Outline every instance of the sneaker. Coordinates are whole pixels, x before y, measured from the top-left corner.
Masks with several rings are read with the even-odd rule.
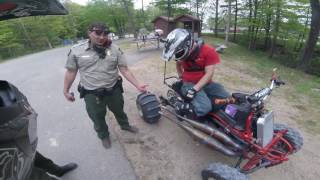
[[[128,126],[126,127],[121,127],[122,130],[127,131],[133,133],[138,133],[139,131],[137,127],[133,126]]]
[[[106,138],[102,139],[102,145],[107,149],[111,148],[111,144],[110,137],[104,137]]]

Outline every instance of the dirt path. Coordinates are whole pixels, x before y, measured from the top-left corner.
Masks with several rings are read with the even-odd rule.
[[[115,128],[118,138],[123,145],[127,155],[133,166],[136,173],[141,180],[194,180],[201,179],[200,172],[211,162],[220,162],[228,164],[234,164],[237,160],[225,156],[200,144],[191,137],[176,125],[163,117],[158,124],[152,125],[146,124],[138,115],[135,103],[136,97],[139,94],[133,86],[125,82],[125,109],[130,119],[131,123],[139,127],[140,133],[137,135],[121,132],[118,125],[112,120],[112,126]],[[281,96],[286,93],[286,88],[281,89],[277,89],[269,104],[275,112],[276,122],[287,124],[300,130],[304,138],[304,144],[303,149],[296,154],[290,157],[290,161],[284,163],[277,166],[260,170],[248,176],[252,179],[266,180],[275,179],[287,180],[314,179],[318,179],[320,176],[319,167],[320,169],[320,158],[318,151],[320,148],[320,135],[315,136],[303,131],[293,119],[299,116],[299,109],[298,109]],[[165,95],[167,89],[162,82],[162,70],[163,62],[159,59],[160,51],[156,51],[145,56],[143,61],[138,62],[130,67],[138,79],[142,80],[150,85],[149,90],[158,95]],[[241,70],[242,64],[235,65],[231,65],[224,61],[217,69],[215,78],[230,89],[239,89],[249,91],[261,88],[245,83],[241,86],[234,87],[233,83],[223,80],[225,76],[235,76],[242,77],[244,82],[249,79],[254,81],[262,81],[253,77]]]

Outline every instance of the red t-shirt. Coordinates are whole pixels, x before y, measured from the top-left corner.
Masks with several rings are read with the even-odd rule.
[[[217,53],[214,48],[206,44],[204,44],[201,48],[198,56],[195,62],[190,61],[182,61],[180,62],[183,68],[182,80],[185,82],[190,82],[196,84],[205,74],[205,67],[211,65],[217,64],[220,63],[220,59],[218,54]],[[199,70],[194,70],[195,68],[195,67]]]

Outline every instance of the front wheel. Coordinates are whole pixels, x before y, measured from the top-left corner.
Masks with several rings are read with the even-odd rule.
[[[288,130],[287,132],[283,137],[290,143],[293,148],[293,153],[295,153],[301,149],[303,145],[303,139],[301,135],[298,131],[283,124],[274,124],[274,132],[276,133],[283,130]],[[280,143],[279,147],[281,148],[281,147],[283,148]]]
[[[204,169],[201,174],[203,180],[208,180],[212,178],[218,180],[248,180],[248,177],[244,174],[240,172],[236,169],[224,164],[220,163],[211,163],[208,168]]]

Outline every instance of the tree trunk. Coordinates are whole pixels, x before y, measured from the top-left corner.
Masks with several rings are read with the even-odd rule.
[[[248,34],[248,40],[252,39],[251,38],[251,34],[252,30],[251,31],[252,27],[252,0],[249,0],[249,19],[248,17],[249,21]],[[248,45],[248,49],[250,49],[250,42]]]
[[[224,43],[227,47],[229,40],[229,33],[230,29],[231,17],[231,0],[228,0],[228,14],[226,26],[225,33],[225,41]]]
[[[252,48],[251,46],[252,49],[256,49],[256,44],[258,37],[258,33],[260,29],[260,27],[256,27],[256,29],[254,33],[254,35],[252,41],[252,46],[251,44]]]
[[[267,0],[268,5],[268,9],[267,13],[265,29],[265,38],[264,47],[265,49],[269,49],[270,47],[270,37],[271,21],[271,15],[270,11],[271,7],[270,3],[272,2],[268,1]]]
[[[254,15],[253,13],[254,18],[253,20],[254,24],[251,27],[250,37],[249,44],[249,49],[251,50],[255,49],[255,33],[258,29],[257,22],[258,4],[258,0],[254,0]]]
[[[311,63],[312,55],[317,42],[320,30],[320,4],[319,0],[310,0],[311,10],[312,17],[311,18],[311,28],[309,34],[309,36],[304,49],[302,52],[299,63],[298,68],[305,71],[307,70]]]
[[[196,0],[196,15],[198,19],[199,17],[199,11],[198,13],[199,5],[199,0]]]
[[[235,7],[235,15],[234,30],[234,37],[233,38],[234,42],[236,42],[236,38],[237,26],[237,18],[238,6],[238,2],[239,1],[235,0],[235,4],[236,2]]]
[[[218,12],[219,4],[219,0],[216,0],[216,6],[215,21],[215,27],[214,32],[216,38],[218,35]]]
[[[298,42],[299,44],[297,48],[296,49],[297,53],[298,52],[302,49],[303,45],[303,40],[304,40],[307,29],[307,27],[309,23],[309,18],[310,8],[308,8],[307,16],[304,29],[302,34],[299,36]]]
[[[52,49],[53,47],[49,39],[47,38],[49,37],[45,37],[45,40],[49,48]]]
[[[277,39],[279,30],[280,22],[281,6],[281,1],[283,0],[279,0],[277,1],[276,14],[275,25],[274,29],[275,29],[273,33],[273,38],[271,44],[271,49],[269,57],[272,58],[275,52],[277,44]]]
[[[124,5],[125,10],[126,10],[130,25],[130,29],[133,34],[134,32],[134,36],[136,39],[137,35],[137,29],[136,29],[133,16],[129,8],[129,4],[128,4],[127,0],[122,0],[122,1]]]

